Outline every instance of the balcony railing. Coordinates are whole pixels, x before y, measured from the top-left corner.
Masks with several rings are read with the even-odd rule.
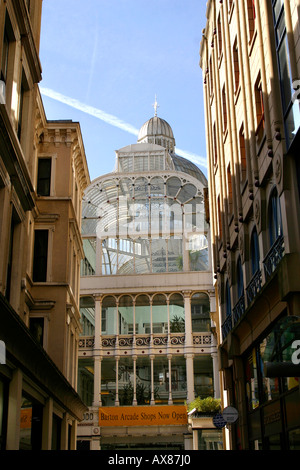
[[[265,275],[265,278],[268,279],[276,269],[278,265],[282,259],[284,254],[284,240],[283,236],[279,236],[274,243],[268,253],[263,262]]]
[[[261,289],[262,285],[262,275],[260,270],[258,270],[254,275],[251,280],[246,289],[248,305],[252,304],[251,303],[255,298]]]
[[[230,331],[231,331],[232,327],[232,315],[228,315],[222,325],[222,333],[223,341],[227,336]]]
[[[238,301],[233,309],[232,316],[233,314],[233,324],[235,325],[238,321],[243,315],[245,311],[245,297],[243,293],[242,295]]]
[[[160,334],[154,334],[152,339],[150,335],[138,335],[135,337],[132,335],[124,335],[118,336],[114,335],[110,336],[102,336],[101,343],[102,348],[109,348],[114,349],[117,347],[122,347],[131,348],[134,346],[139,347],[160,346],[158,347],[177,346],[184,346],[186,341],[186,337],[185,333],[171,333],[170,335]],[[208,332],[193,333],[192,336],[193,346],[210,347],[212,343],[212,334]],[[95,343],[95,336],[81,336],[79,339],[79,349],[84,349],[93,350]]]

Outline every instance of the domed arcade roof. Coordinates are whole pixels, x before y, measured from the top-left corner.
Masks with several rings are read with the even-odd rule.
[[[139,132],[137,141],[142,142],[155,143],[163,146],[171,150],[174,150],[175,144],[175,140],[171,126],[163,119],[157,116],[155,116],[144,123]]]

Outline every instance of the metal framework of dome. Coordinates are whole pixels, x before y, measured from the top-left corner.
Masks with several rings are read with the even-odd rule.
[[[184,157],[178,156],[175,152],[175,140],[172,129],[168,122],[156,115],[156,109],[155,112],[155,116],[144,123],[140,129],[137,141],[139,143],[148,143],[157,144],[165,148],[169,151],[174,167],[177,171],[181,171],[190,175],[196,178],[203,183],[204,186],[207,185],[207,179],[200,169],[193,163]]]

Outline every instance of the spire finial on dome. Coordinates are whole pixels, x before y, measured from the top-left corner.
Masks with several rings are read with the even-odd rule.
[[[155,113],[154,114],[155,118],[157,115],[157,109],[159,106],[157,102],[157,98],[155,94],[155,103],[153,105]]]

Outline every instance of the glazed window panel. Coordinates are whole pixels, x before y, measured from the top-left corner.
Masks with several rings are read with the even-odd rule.
[[[129,211],[128,215],[130,221],[128,225],[128,232],[129,236],[134,237],[143,237],[147,238],[149,234],[150,230],[150,207],[148,199],[140,198],[136,199],[133,203],[129,205]]]
[[[169,373],[169,369],[168,360],[166,356],[160,357],[155,357],[154,362],[154,396],[155,404],[166,405],[168,404],[169,392],[169,378],[168,380]]]
[[[179,239],[172,237],[171,238],[167,240],[168,254],[168,272],[178,272],[183,270],[183,255],[182,246],[183,242],[182,239]]]
[[[166,256],[167,250],[167,241],[164,239],[153,239],[152,242],[152,271],[153,273],[157,273],[166,272],[167,270]]]
[[[145,295],[140,295],[136,298],[135,307],[135,330],[136,334],[150,334],[151,330],[150,325],[151,325],[151,321],[150,302],[149,297]]]
[[[131,406],[133,402],[134,394],[134,378],[133,359],[128,357],[123,357],[119,359],[118,368],[118,389],[120,406]]]
[[[118,160],[119,162],[119,171],[122,172],[126,172],[128,173],[133,171],[133,157],[129,156],[119,156]]]
[[[119,335],[120,334],[129,334],[133,329],[134,314],[133,313],[133,301],[131,297],[129,296],[123,296],[119,299],[118,310]]]
[[[151,210],[151,238],[166,236],[170,235],[170,220],[168,208],[162,199],[152,198],[150,206]]]
[[[134,156],[134,171],[139,172],[147,171],[149,167],[148,156],[148,155],[146,156]]]
[[[42,433],[43,411],[43,406],[37,401],[29,396],[23,394],[20,415],[20,433],[19,450],[41,450],[42,438],[41,440]]]
[[[101,364],[101,400],[103,406],[114,406],[116,397],[116,361],[114,358],[110,358],[104,357]]]
[[[275,377],[270,378],[265,376],[264,371],[263,365],[264,361],[267,361],[270,356],[269,351],[274,348],[274,335],[271,335],[267,338],[266,338],[260,343],[259,348],[260,367],[260,371],[262,378],[262,402],[266,402],[278,398],[280,394],[280,390],[279,379]]]
[[[256,11],[255,10],[255,0],[247,0],[248,20],[248,25],[249,39],[249,43],[252,39],[254,34],[255,28]]]
[[[47,278],[48,253],[48,246],[49,230],[35,230],[34,248],[33,269],[33,282],[46,282]]]
[[[260,258],[258,237],[256,228],[255,227],[252,233],[250,247],[251,265],[251,269],[252,275],[253,277],[255,273],[256,274],[259,269]]]
[[[93,298],[89,296],[87,297],[81,297],[80,300],[80,316],[81,314],[80,322],[82,327],[82,331],[81,335],[84,336],[93,336],[95,333],[95,303]]]
[[[208,231],[208,227],[205,218],[205,213],[203,199],[202,197],[195,197],[184,205],[184,229],[189,232],[191,231],[199,233],[200,232],[204,232]]]
[[[207,235],[203,234],[190,235],[188,242],[189,246],[189,267],[190,271],[207,271],[209,268],[208,242]]]
[[[115,298],[111,296],[108,296],[103,299],[102,303],[101,322],[101,335],[117,335],[117,315],[116,302]]]
[[[129,240],[120,239],[119,241],[118,239],[118,267],[117,274],[123,275],[124,274],[130,274],[134,273],[135,270],[134,265],[134,259],[133,244],[134,243]]]
[[[39,158],[38,161],[38,167],[37,188],[37,194],[41,196],[50,196],[51,174],[51,169],[52,159],[50,158]]]
[[[118,259],[117,246],[117,241],[115,241],[115,246],[112,246],[113,242],[113,239],[102,240],[102,271],[103,275],[112,275],[117,274],[117,263]]]
[[[192,328],[192,333],[201,332],[210,332],[210,301],[208,296],[204,293],[194,293],[191,299],[191,306]]]
[[[165,193],[165,187],[163,178],[159,177],[155,177],[151,179],[150,184],[150,196],[152,197],[156,197],[161,196],[159,197],[164,197]]]
[[[151,397],[151,365],[149,357],[142,357],[138,356],[136,364],[136,397],[138,405],[149,405]]]
[[[141,274],[150,273],[151,271],[151,247],[150,240],[144,239],[137,239],[135,242],[135,273],[137,274]]]
[[[172,177],[167,180],[167,195],[174,198],[177,194],[181,187],[181,181],[179,178],[175,177]]]
[[[80,397],[86,406],[92,406],[94,394],[94,360],[86,358],[79,358],[78,363],[78,393]]]
[[[269,228],[270,246],[272,246],[280,235],[282,235],[282,227],[281,216],[280,201],[277,192],[276,187],[272,192],[269,203]]]
[[[178,356],[172,357],[171,366],[171,381],[172,399],[174,404],[185,404],[187,397],[187,383],[186,364],[186,360],[184,356]]]
[[[119,197],[132,198],[133,193],[133,189],[132,182],[130,178],[122,178],[119,183]]]
[[[149,169],[150,171],[159,170],[164,170],[165,168],[165,160],[164,156],[160,155],[156,155],[158,156],[150,156],[150,165]]]
[[[186,201],[190,201],[195,196],[197,192],[197,188],[194,185],[190,184],[185,184],[181,189],[178,195],[177,194],[177,198],[182,204],[188,202]]]
[[[181,294],[174,294],[170,297],[169,306],[170,329],[170,333],[185,332],[185,317],[184,304],[184,300]]]
[[[199,397],[203,398],[211,396],[212,398],[214,395],[213,372],[213,367],[212,360],[211,356],[207,355],[203,355],[199,356],[195,356],[193,361],[194,365],[194,381],[195,397]]]
[[[94,238],[89,239],[87,238],[88,239],[83,239],[83,247],[85,256],[84,257],[81,261],[81,276],[88,276],[95,275],[96,269],[96,246],[97,240]]]
[[[152,304],[152,329],[153,333],[168,333],[168,311],[166,297],[163,295],[158,294],[153,297]]]
[[[254,347],[248,356],[246,360],[245,368],[246,390],[246,394],[248,410],[249,411],[255,410],[260,404],[259,399],[258,380],[257,361],[256,351]]]
[[[242,258],[238,257],[237,266],[237,289],[238,299],[240,299],[244,294],[244,282],[242,264],[241,259]]]

